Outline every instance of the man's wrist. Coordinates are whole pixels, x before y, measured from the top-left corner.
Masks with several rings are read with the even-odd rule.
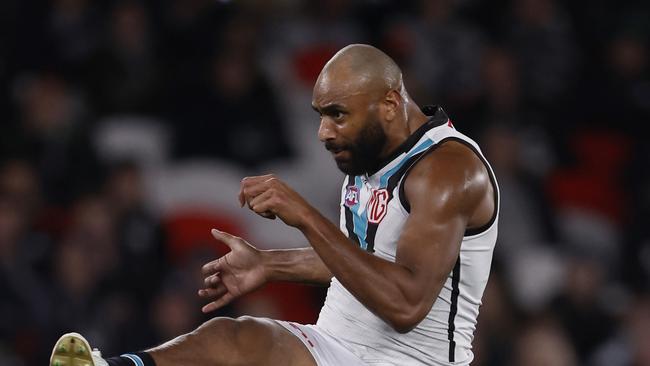
[[[313,227],[314,222],[315,222],[321,217],[319,212],[315,209],[310,206],[307,210],[300,215],[301,219],[295,227],[299,230],[304,233],[310,228]]]
[[[270,282],[276,280],[277,275],[274,270],[275,266],[274,265],[274,250],[260,250],[259,252],[261,260],[261,265],[266,282]]]

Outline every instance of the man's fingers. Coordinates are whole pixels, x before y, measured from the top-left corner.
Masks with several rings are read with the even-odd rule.
[[[254,185],[260,182],[267,180],[272,175],[265,175],[263,176],[258,176],[246,177],[241,180],[240,189],[238,195],[238,199],[241,207],[243,207],[247,200],[246,193],[245,195],[245,190]]]
[[[268,219],[275,220],[277,216],[271,212],[270,211],[266,211],[268,212],[263,212],[258,214],[263,217]]]
[[[226,286],[222,285],[215,288],[207,288],[201,289],[198,291],[198,295],[203,298],[216,300],[228,292]]]
[[[253,198],[249,201],[249,207],[254,211],[260,213],[255,209],[256,205],[258,207],[263,203],[267,201],[272,198],[274,194],[273,191],[271,191],[267,190]]]
[[[219,272],[220,270],[220,258],[218,259],[210,262],[204,265],[201,269],[202,273],[204,276],[208,276]]]
[[[242,187],[242,193],[244,197],[244,200],[250,204],[251,201],[258,196],[268,191],[271,186],[270,179],[265,181],[260,181],[260,182]]]
[[[219,275],[218,274],[214,274],[214,275],[209,276],[204,279],[204,285],[207,287],[214,288],[220,284],[221,283],[221,279]]]
[[[227,263],[225,259],[225,255],[221,257],[204,265],[201,269],[202,274],[207,277],[208,276],[216,274],[222,271]]]
[[[275,176],[271,174],[267,175],[247,177],[246,177],[242,179],[241,184],[240,191],[243,192],[262,183],[266,182],[275,178]]]
[[[267,175],[253,176],[249,176],[242,179],[241,184],[243,185],[254,184],[265,181],[271,178],[273,178],[276,176],[273,174],[265,174]]]
[[[244,189],[243,185],[242,185],[238,194],[238,200],[240,204],[240,207],[243,207],[246,201],[246,199],[244,193]]]
[[[239,201],[241,206],[243,207],[243,205],[264,192],[269,189],[273,183],[277,178],[272,174],[257,176],[251,177],[247,177],[242,180],[239,195]]]
[[[211,232],[212,236],[216,239],[222,242],[227,245],[230,249],[233,249],[233,247],[241,244],[242,239],[226,232],[221,231],[216,229],[212,229]]]
[[[262,193],[268,189],[269,187],[269,182],[268,180],[266,181],[260,181],[254,184],[247,185],[243,187],[242,188],[242,192],[246,198],[250,200],[252,198]]]
[[[270,219],[275,219],[276,215],[273,213],[272,208],[268,200],[273,196],[273,192],[269,191],[265,191],[265,192],[257,196],[250,201],[249,200],[249,205],[250,209],[258,214],[263,217]]]
[[[203,305],[202,312],[204,313],[208,313],[218,309],[226,305],[231,302],[234,298],[234,296],[229,293],[227,293],[220,298],[204,306]]]

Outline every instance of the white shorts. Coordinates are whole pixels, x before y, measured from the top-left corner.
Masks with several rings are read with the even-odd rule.
[[[318,366],[364,366],[367,364],[340,343],[337,339],[323,331],[315,325],[305,325],[297,323],[278,320],[274,320],[280,325],[286,329],[302,341],[306,348],[310,351]]]

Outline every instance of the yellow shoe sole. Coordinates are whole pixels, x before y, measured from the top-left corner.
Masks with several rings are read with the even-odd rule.
[[[95,366],[92,358],[90,345],[84,337],[77,333],[67,333],[60,337],[53,348],[50,360],[50,366]]]

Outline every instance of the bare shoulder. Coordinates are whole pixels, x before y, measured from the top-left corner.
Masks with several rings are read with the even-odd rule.
[[[407,199],[413,208],[420,203],[433,204],[444,206],[451,205],[450,209],[455,209],[470,214],[478,206],[490,189],[490,179],[486,167],[477,154],[470,147],[463,143],[451,140],[443,143],[435,148],[416,163],[411,170],[404,183],[404,188]]]

